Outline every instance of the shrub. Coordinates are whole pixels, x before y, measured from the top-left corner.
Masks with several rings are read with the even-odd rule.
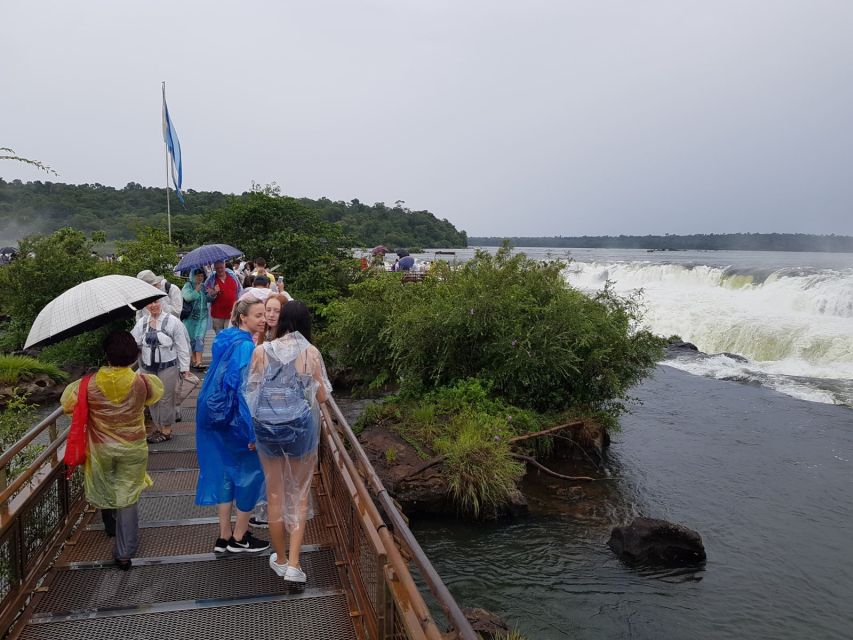
[[[563,276],[564,262],[536,262],[505,247],[493,256],[483,252],[457,270],[438,262],[423,282],[402,285],[398,275],[379,273],[352,287],[352,296],[330,305],[325,346],[336,371],[363,372],[364,378],[383,376],[412,393],[439,388],[463,379],[476,378],[488,387],[489,393],[516,406],[541,412],[572,410],[616,416],[625,409],[628,390],[648,373],[661,356],[663,341],[638,327],[641,315],[637,299],[617,296],[610,287],[591,297],[569,286]]]
[[[54,364],[45,362],[26,356],[0,354],[0,383],[14,385],[23,380],[30,379],[38,375],[46,375],[56,382],[63,382],[67,376]]]
[[[26,397],[18,393],[16,388],[4,408],[0,413],[0,450],[6,451],[16,442],[33,426],[32,419],[35,407],[26,402]],[[13,479],[30,464],[44,448],[43,444],[32,443],[12,459],[7,469],[9,482]]]

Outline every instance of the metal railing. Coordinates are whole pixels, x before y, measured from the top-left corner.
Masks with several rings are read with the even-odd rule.
[[[9,627],[22,608],[53,559],[56,545],[68,536],[84,507],[82,479],[82,472],[79,468],[70,479],[65,479],[65,466],[61,462],[67,431],[59,431],[57,422],[63,413],[61,407],[45,418],[0,456],[0,635]],[[9,469],[15,458],[46,431],[49,444],[16,478],[9,478]]]
[[[358,621],[366,638],[388,638],[437,639],[446,638],[438,628],[409,570],[408,557],[412,560],[419,574],[441,607],[457,638],[464,640],[474,640],[478,637],[414,536],[400,510],[385,488],[352,430],[334,400],[330,399],[322,408],[323,418],[321,427],[320,472],[331,508],[332,527],[340,548],[345,554],[351,588],[359,610]]]
[[[343,560],[340,570],[350,592],[353,620],[362,637],[380,640],[390,639],[437,640],[450,637],[471,640],[478,638],[410,530],[406,520],[382,484],[365,453],[334,400],[329,400],[322,408],[319,474],[327,522]],[[60,431],[56,422],[63,416],[61,408],[50,414],[0,456],[0,635],[11,626],[52,562],[58,546],[69,536],[85,506],[81,468],[67,481],[62,456],[68,429]],[[456,635],[442,634],[410,572],[410,560],[437,601]],[[7,472],[15,457],[47,431],[49,444],[18,476],[8,481]]]

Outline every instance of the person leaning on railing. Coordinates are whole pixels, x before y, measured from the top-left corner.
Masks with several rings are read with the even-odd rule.
[[[103,345],[108,365],[100,368],[90,382],[87,392],[89,411],[87,426],[87,454],[84,469],[84,491],[88,502],[102,509],[115,510],[115,539],[114,560],[121,569],[128,570],[139,546],[138,501],[142,490],[153,484],[147,472],[148,451],[144,419],[144,408],[159,401],[164,391],[162,382],[154,375],[136,373],[130,367],[137,360],[139,349],[133,336],[128,331],[116,331],[107,336]],[[77,403],[80,380],[67,386],[61,397],[61,404],[65,413],[72,414]]]

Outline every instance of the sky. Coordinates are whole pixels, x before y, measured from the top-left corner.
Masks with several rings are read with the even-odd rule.
[[[411,209],[428,209],[472,234],[525,236],[738,232],[853,233],[853,3],[849,0],[571,0],[473,0],[205,1],[85,2],[4,0],[0,6],[0,145],[50,165],[61,175],[55,179],[19,163],[0,161],[0,178],[123,185],[131,181],[158,187],[166,181],[161,122],[161,81],[165,81],[170,112],[183,149],[184,188],[241,192],[256,183],[278,183],[287,195],[392,203],[402,199]]]

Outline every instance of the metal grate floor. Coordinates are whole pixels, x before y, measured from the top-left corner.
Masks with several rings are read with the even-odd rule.
[[[85,640],[122,638],[130,640],[197,640],[204,637],[262,640],[352,640],[356,638],[345,597],[342,593],[318,597],[238,604],[228,604],[192,609],[28,625],[21,636],[22,640]]]
[[[151,471],[149,474],[155,484],[143,493],[144,496],[153,496],[157,494],[183,492],[195,492],[199,474],[199,470],[189,470],[187,471]]]
[[[218,523],[142,528],[140,532],[140,546],[137,556],[141,558],[156,558],[210,553],[218,536]],[[107,537],[101,528],[82,532],[75,544],[66,546],[59,561],[59,565],[80,562],[91,562],[111,559],[114,539]],[[306,534],[302,544],[309,545],[319,545],[328,544],[329,535],[321,517],[317,516],[307,523]],[[267,529],[251,529],[258,538],[266,540],[270,537]],[[101,521],[96,517],[95,522]]]
[[[85,610],[138,607],[142,605],[175,601],[243,598],[288,593],[288,584],[269,568],[268,555],[235,556],[198,561],[136,566],[126,573],[113,567],[60,570],[35,609],[36,616],[51,613],[55,615]],[[308,577],[305,589],[337,590],[341,588],[332,550],[326,549],[301,554],[300,562]]]
[[[196,450],[196,445],[194,427],[190,430],[184,429],[190,425],[181,424],[173,425],[173,434],[170,440],[159,443],[155,443],[149,444],[149,453],[180,450]]]
[[[193,469],[198,468],[198,464],[195,449],[188,451],[175,451],[153,452],[149,453],[148,468],[149,471],[181,469]]]

